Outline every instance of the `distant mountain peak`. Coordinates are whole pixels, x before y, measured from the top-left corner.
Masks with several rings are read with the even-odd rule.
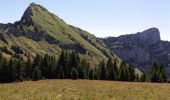
[[[40,5],[36,4],[33,2],[32,2],[25,11],[21,19],[21,21],[26,22],[32,22],[32,17],[35,15],[36,16],[40,14],[41,13],[49,12],[47,10],[47,9]]]
[[[158,28],[153,27],[153,28],[148,29],[144,31],[139,34],[136,34],[140,36],[138,37],[142,40],[141,41],[147,42],[151,42],[149,43],[154,44],[160,41],[161,40],[160,33]]]
[[[157,35],[159,39],[160,37],[160,33],[158,28],[154,27],[150,28],[140,33],[146,34],[150,34]]]
[[[29,5],[29,7],[33,6],[31,7],[36,6],[37,6],[37,4],[33,2]]]
[[[161,41],[159,29],[154,27],[152,28],[150,28],[141,32],[137,32],[136,34],[130,34],[124,35],[117,37],[117,39],[127,45],[130,45],[131,47],[131,44],[135,44],[146,45],[151,45],[157,43]]]

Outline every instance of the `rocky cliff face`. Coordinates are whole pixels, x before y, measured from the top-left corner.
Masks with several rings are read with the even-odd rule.
[[[161,41],[160,34],[159,30],[156,28],[150,28],[152,29],[144,30],[146,31],[135,33],[137,34],[124,35],[117,37],[109,37],[101,40],[105,41],[104,42],[109,48],[123,59],[129,63],[133,64],[134,65],[144,72],[145,72],[150,64],[155,60],[160,60],[161,64],[162,62],[166,68],[168,73],[170,73],[170,71],[168,67],[168,54],[170,54],[170,42],[165,41]]]

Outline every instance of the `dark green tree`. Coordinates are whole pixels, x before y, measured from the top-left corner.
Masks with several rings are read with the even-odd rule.
[[[64,79],[65,77],[64,70],[63,72],[63,67],[61,66],[59,67],[58,78],[60,79]]]
[[[71,66],[77,67],[80,61],[80,57],[79,57],[78,53],[74,52],[72,52],[71,57]]]
[[[124,61],[122,62],[121,63],[119,71],[120,69],[120,79],[118,80],[122,81],[126,81],[126,71],[125,67],[126,69],[125,62]]]
[[[3,58],[1,59],[0,68],[0,82],[10,82],[10,77],[11,79],[10,74],[11,74],[9,69],[10,69],[8,65],[7,64],[7,60]]]
[[[33,80],[36,81],[41,79],[41,71],[39,67],[40,66],[35,66],[33,72]]]
[[[71,73],[71,78],[74,79],[78,79],[78,73],[76,68],[74,67],[73,66]]]
[[[62,66],[64,73],[64,77],[67,78],[71,78],[70,72],[71,72],[72,67],[69,62],[70,62],[69,59],[70,61],[69,56],[69,54],[67,52],[63,51],[62,52],[59,59],[59,66]]]
[[[88,79],[89,77],[88,78],[89,72],[89,67],[90,69],[89,64],[90,66],[89,62],[86,61],[88,60],[83,59],[81,62],[82,67],[84,71],[84,79]]]
[[[150,73],[150,78],[151,82],[166,82],[167,81],[167,77],[165,73],[165,71],[163,65],[161,65],[159,61],[157,61],[153,62],[153,63],[150,70],[149,75]]]
[[[43,58],[41,55],[37,54],[36,55],[36,56],[33,61],[33,65],[34,67],[37,66],[41,66]]]
[[[85,77],[85,72],[83,67],[82,62],[80,62],[77,68],[78,72],[78,78],[80,79],[84,79]]]
[[[16,69],[16,65],[15,61],[11,58],[7,67],[7,71],[8,69],[7,73],[6,73],[10,83],[11,82],[12,82],[17,80],[16,75],[17,77]]]
[[[94,71],[95,70],[91,69],[89,71],[89,80],[94,80]]]
[[[17,62],[16,69],[17,77],[17,81],[24,81],[25,75],[25,65],[22,57],[19,57],[18,61]]]
[[[140,78],[139,74],[136,74],[135,82],[136,80],[136,82],[140,82]]]
[[[146,81],[145,74],[142,74],[140,78],[140,82],[145,82]]]
[[[106,76],[108,76],[108,80],[116,80],[117,79],[117,75],[118,69],[116,65],[116,62],[113,63],[111,59],[109,59],[107,63],[107,71],[108,75]]]
[[[135,70],[133,66],[131,64],[129,67],[129,71],[130,77],[129,81],[135,81]]]
[[[25,68],[26,79],[28,80],[32,79],[32,71],[33,73],[32,64],[31,57],[29,56],[28,55],[26,63]]]
[[[100,75],[100,80],[106,80],[106,65],[103,59],[102,63],[101,61],[99,65],[99,72],[100,70],[99,75],[100,73],[99,77]]]

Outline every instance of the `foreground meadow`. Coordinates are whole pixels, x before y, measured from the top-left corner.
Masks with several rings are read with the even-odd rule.
[[[28,81],[17,83],[0,84],[0,100],[170,100],[170,84],[166,83],[161,84],[155,83],[145,83],[125,82],[104,81],[103,81],[81,80],[43,80],[39,81]]]

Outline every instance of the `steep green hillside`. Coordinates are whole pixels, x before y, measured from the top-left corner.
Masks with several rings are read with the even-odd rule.
[[[90,61],[91,65],[95,65],[99,63],[102,59],[107,60],[108,58],[115,59],[119,62],[122,60],[108,49],[106,48],[105,44],[93,35],[89,33],[88,32],[73,26],[69,25],[66,23],[61,19],[55,15],[49,12],[48,10],[41,6],[34,3],[31,3],[29,7],[26,10],[20,21],[16,22],[13,24],[0,24],[0,40],[1,52],[4,52],[6,55],[10,56],[19,55],[27,56],[25,55],[30,55],[34,57],[36,53],[43,54],[47,54],[60,55],[62,50],[73,51],[79,52],[81,55],[81,57],[86,59]],[[21,53],[17,53],[14,49],[13,51],[12,46],[16,46],[20,48],[23,52]]]

